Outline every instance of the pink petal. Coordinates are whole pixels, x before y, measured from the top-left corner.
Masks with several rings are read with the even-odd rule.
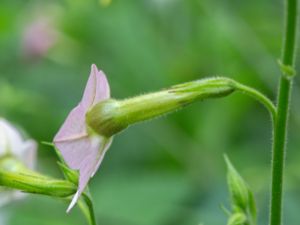
[[[74,108],[69,114],[67,118],[58,132],[54,138],[54,142],[55,144],[60,142],[69,141],[79,138],[87,136],[87,134],[85,122],[85,115],[86,111],[80,104]],[[59,147],[57,149],[61,150]]]
[[[88,136],[84,136],[86,137],[80,137],[76,139],[63,141],[57,142],[55,142],[56,147],[59,149],[65,161],[70,168],[75,170],[79,170],[83,159],[89,154],[88,149],[90,145],[90,140]]]
[[[107,99],[110,98],[110,88],[106,77],[104,73],[100,69],[97,74],[97,81],[96,94],[94,100],[93,105],[98,103],[99,102]],[[97,68],[95,65],[94,66]]]
[[[109,98],[110,96],[110,90],[108,82],[105,75],[102,71],[98,71],[98,70],[95,64],[94,63],[91,67],[91,72],[82,98],[81,103],[84,109],[88,110],[92,105],[96,104],[101,101]]]
[[[93,170],[92,175],[91,173],[91,177],[93,177],[97,171],[100,165],[101,164],[104,157],[112,142],[113,138],[110,138],[105,144],[102,151],[100,153],[97,164],[96,165]]]
[[[75,145],[71,144],[70,147],[72,146],[77,152],[83,152],[83,155],[78,165],[79,165],[80,176],[79,177],[79,184],[78,189],[72,200],[72,201],[67,210],[68,213],[73,207],[84,190],[89,180],[92,176],[94,173],[96,168],[98,168],[100,163],[99,163],[103,158],[110,144],[111,144],[112,138],[107,139],[107,138],[102,137],[98,136],[94,136],[92,137],[91,137],[79,140]],[[85,148],[81,148],[82,145],[85,145]]]
[[[80,160],[78,167],[80,173],[79,178],[79,182],[78,189],[71,202],[67,210],[68,213],[72,208],[73,208],[77,201],[80,196],[84,190],[91,176],[92,171],[94,167],[96,156],[97,158],[98,151],[100,147],[101,142],[102,141],[96,138],[86,138],[86,140],[82,140],[77,144],[80,144],[80,142],[84,142],[83,145],[86,145],[85,148],[81,148],[80,145],[77,149],[76,145],[74,146],[76,151],[83,152],[83,156]]]

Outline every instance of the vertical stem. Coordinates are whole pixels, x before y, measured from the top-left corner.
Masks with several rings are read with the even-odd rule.
[[[277,117],[274,127],[274,136],[272,164],[272,184],[271,197],[270,220],[270,225],[280,225],[282,221],[282,199],[283,177],[283,173],[285,157],[285,151],[287,132],[287,126],[289,107],[291,91],[292,82],[292,78],[287,76],[283,74],[280,79],[279,90],[278,94]],[[288,66],[293,67],[294,62],[295,42],[296,38],[297,12],[297,0],[286,0],[285,30],[282,57],[282,64]]]
[[[281,77],[280,83],[278,101],[278,109],[277,120],[274,129],[273,157],[272,162],[272,179],[271,202],[270,225],[281,225],[282,209],[282,194],[283,176],[283,172],[285,157],[285,152],[287,120],[289,104],[290,92],[291,86],[291,82]]]

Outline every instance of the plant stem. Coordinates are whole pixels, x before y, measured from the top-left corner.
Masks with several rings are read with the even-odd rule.
[[[292,77],[289,77],[283,74],[280,79],[279,90],[278,94],[277,115],[274,128],[273,153],[272,160],[272,185],[271,196],[270,219],[270,225],[280,225],[282,221],[282,200],[283,178],[283,173],[285,158],[285,151],[287,132],[287,125],[289,108],[291,91],[292,83]],[[297,8],[297,0],[286,0],[286,16],[285,20],[286,26],[285,31],[283,48],[282,57],[282,64],[286,66],[293,68],[294,61],[295,43],[296,38]]]
[[[273,123],[274,125],[276,120],[277,114],[277,110],[272,101],[267,97],[260,92],[255,89],[237,82],[236,81],[235,87],[236,85],[237,90],[251,97],[259,102],[266,107],[266,108],[269,112]]]

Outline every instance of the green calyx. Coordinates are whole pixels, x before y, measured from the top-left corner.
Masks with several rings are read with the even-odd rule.
[[[42,175],[36,172],[25,167],[19,160],[8,156],[0,159],[0,186],[5,186],[3,187],[19,190],[28,193],[33,193],[51,196],[58,197],[66,197],[70,196],[76,192],[77,188],[74,184],[68,181],[61,180]]]

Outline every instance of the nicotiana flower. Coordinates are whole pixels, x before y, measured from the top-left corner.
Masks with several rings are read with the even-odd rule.
[[[104,73],[98,70],[96,66],[92,65],[91,72],[80,103],[70,112],[64,123],[54,138],[54,144],[60,152],[67,165],[72,169],[79,170],[79,180],[78,189],[69,206],[67,212],[71,210],[84,190],[89,180],[95,173],[99,167],[104,156],[112,141],[113,135],[126,128],[131,124],[156,117],[163,114],[180,108],[198,99],[226,95],[232,92],[233,88],[230,80],[222,78],[210,79],[188,83],[172,87],[162,91],[139,96],[120,101],[110,99],[110,90],[108,82]]]
[[[79,180],[78,189],[72,201],[67,210],[68,213],[73,207],[84,190],[89,180],[96,172],[104,156],[112,141],[111,137],[102,136],[93,131],[86,123],[86,114],[92,106],[106,99],[110,98],[110,89],[105,74],[97,69],[96,65],[92,65],[90,75],[85,88],[83,96],[80,102],[70,113],[62,126],[54,138],[54,143],[55,145],[61,153],[65,161],[70,168],[75,170],[79,170]]]
[[[48,50],[56,44],[58,37],[58,33],[48,17],[44,16],[39,16],[39,17],[25,27],[24,33],[23,36],[23,48],[25,55],[25,56],[30,57],[38,58],[44,56],[48,51]]]
[[[20,163],[27,168],[32,169],[35,167],[36,159],[36,152],[37,146],[35,141],[31,140],[24,140],[22,136],[18,130],[6,120],[0,117],[0,168],[6,170],[10,170],[8,171],[14,172],[18,170]],[[12,191],[1,187],[0,192],[0,206],[12,200],[21,198],[25,195],[18,191]]]
[[[212,98],[218,98],[226,96],[237,90],[242,91],[256,98],[268,107],[273,113],[274,108],[267,98],[257,93],[251,89],[240,84],[231,79],[223,77],[217,77],[189,82],[173,86],[167,89],[122,100],[111,99],[109,86],[105,74],[97,69],[96,65],[92,65],[91,72],[81,102],[71,111],[63,125],[54,138],[54,143],[60,152],[66,163],[72,169],[79,170],[79,180],[78,189],[67,211],[73,207],[84,190],[89,180],[96,172],[104,156],[112,141],[112,137],[117,133],[125,129],[130,125],[157,117],[167,113],[175,111],[196,101]]]

